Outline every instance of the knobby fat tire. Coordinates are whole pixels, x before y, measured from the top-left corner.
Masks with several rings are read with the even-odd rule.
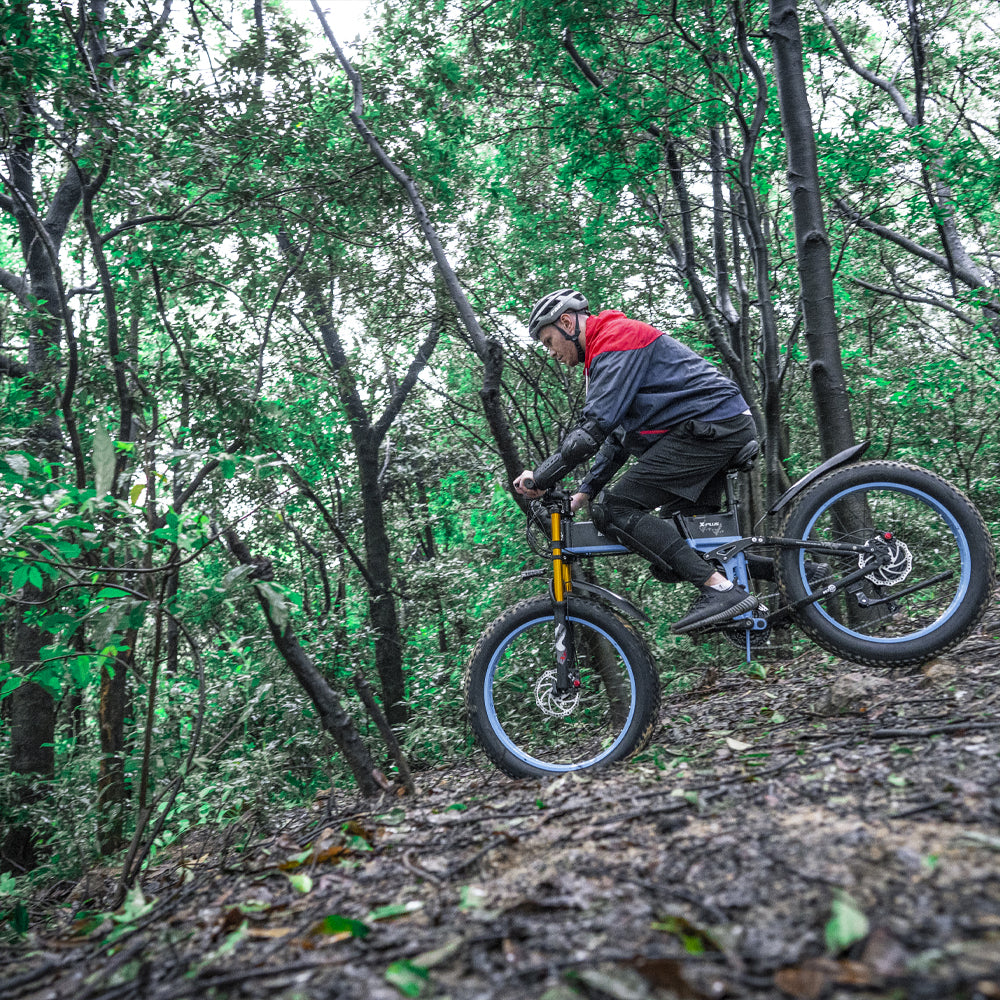
[[[880,483],[918,490],[943,506],[951,515],[969,550],[970,575],[967,588],[958,606],[924,636],[885,643],[865,639],[823,614],[814,604],[799,609],[795,619],[804,632],[821,647],[845,659],[864,665],[898,667],[922,664],[952,648],[969,635],[981,619],[991,601],[995,578],[995,554],[990,534],[977,508],[962,492],[936,474],[905,463],[873,460],[833,470],[806,490],[789,511],[779,532],[783,537],[806,539],[811,520],[843,491]],[[796,550],[779,550],[777,562],[779,588],[790,603],[810,593],[803,579]],[[957,545],[956,540],[950,531],[941,530],[940,545]],[[823,560],[819,553],[812,558]],[[885,590],[891,597],[892,587]]]
[[[494,656],[510,636],[527,623],[543,618],[551,628],[552,602],[550,597],[538,596],[520,601],[500,615],[487,629],[474,648],[467,671],[465,689],[467,717],[477,742],[499,769],[513,778],[543,777],[583,768],[562,766],[536,766],[511,751],[492,727],[487,709],[486,688],[488,671]],[[658,673],[647,643],[625,619],[605,606],[590,600],[570,595],[567,600],[570,619],[599,628],[618,644],[630,669],[634,688],[635,711],[624,737],[615,749],[585,769],[594,770],[631,757],[647,746],[658,724],[661,694]]]

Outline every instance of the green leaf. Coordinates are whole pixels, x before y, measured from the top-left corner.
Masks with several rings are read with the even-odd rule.
[[[331,914],[324,918],[315,928],[315,932],[328,935],[335,935],[347,933],[356,938],[363,939],[371,933],[371,929],[362,921],[351,919],[338,914]]]
[[[869,921],[858,905],[848,894],[841,891],[836,894],[831,905],[832,915],[825,928],[825,937],[827,948],[833,954],[839,953],[851,945],[867,936],[869,929]]]
[[[299,892],[306,894],[312,890],[313,884],[313,879],[308,874],[302,873],[291,874],[286,873],[291,885]]]
[[[99,424],[95,431],[93,441],[93,459],[95,474],[95,492],[98,499],[106,496],[110,489],[113,481],[116,461],[114,445],[105,428]]]
[[[28,911],[24,903],[19,901],[15,905],[13,909],[6,915],[6,919],[11,925],[16,933],[23,936],[27,933],[29,926],[29,916]]]
[[[24,677],[13,676],[7,678],[0,689],[0,700],[7,697],[24,683]]]
[[[465,885],[460,888],[460,899],[459,908],[464,911],[483,908],[486,897],[486,892],[482,887],[474,885]]]
[[[409,901],[409,902],[398,904],[390,904],[378,907],[371,911],[366,918],[366,920],[375,921],[401,916],[413,912],[422,908],[423,904],[418,901]]]
[[[405,960],[395,962],[388,966],[385,973],[385,980],[407,997],[419,997],[428,984],[428,970]]]
[[[269,616],[279,629],[283,629],[288,622],[289,614],[289,604],[278,590],[266,582],[257,582],[255,585],[260,595],[266,600]]]
[[[30,466],[26,455],[15,453],[5,456],[5,460],[8,466],[17,474],[23,477],[29,476]]]

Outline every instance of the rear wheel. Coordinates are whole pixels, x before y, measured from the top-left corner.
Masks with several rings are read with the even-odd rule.
[[[513,777],[534,777],[595,768],[630,757],[648,743],[658,719],[660,699],[659,679],[647,644],[622,617],[598,603],[575,597],[568,598],[568,621],[572,625],[575,650],[575,678],[580,683],[562,694],[556,690],[556,639],[552,600],[546,596],[523,600],[503,614],[488,629],[472,653],[466,684],[466,702],[469,720],[477,741],[500,769]]]
[[[865,664],[899,666],[924,662],[960,642],[977,625],[992,596],[996,560],[991,538],[979,513],[966,496],[932,472],[898,462],[865,462],[835,470],[806,490],[789,513],[781,530],[783,537],[818,543],[815,547],[779,550],[778,565],[779,586],[790,603],[820,591],[852,574],[860,576],[856,582],[798,610],[797,619],[803,630],[821,646],[849,660]],[[864,553],[838,554],[821,543],[845,543],[867,546]]]

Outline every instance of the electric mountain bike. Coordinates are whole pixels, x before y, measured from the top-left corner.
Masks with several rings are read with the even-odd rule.
[[[724,512],[674,517],[687,542],[733,581],[763,599],[757,609],[691,634],[721,633],[744,648],[748,662],[773,626],[794,623],[820,647],[846,660],[871,666],[896,667],[920,664],[955,646],[976,627],[992,598],[996,553],[979,511],[963,493],[937,475],[913,465],[889,461],[858,461],[867,442],[835,455],[794,484],[769,511],[782,525],[776,537],[743,532],[737,494],[738,473],[749,471],[759,449],[752,441],[729,464]],[[477,742],[500,769],[513,777],[533,777],[600,767],[629,757],[647,745],[659,720],[660,688],[655,658],[635,623],[649,618],[627,598],[572,573],[579,560],[629,554],[630,548],[599,532],[591,522],[574,522],[569,494],[556,487],[528,506],[528,543],[550,566],[521,573],[521,579],[548,578],[548,592],[517,602],[488,627],[474,649],[466,674],[466,711]],[[769,564],[777,590],[764,595],[751,567]]]

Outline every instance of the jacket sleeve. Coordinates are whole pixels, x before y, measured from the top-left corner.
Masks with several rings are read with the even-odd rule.
[[[595,497],[611,479],[626,461],[628,457],[628,453],[625,447],[621,430],[617,430],[606,439],[599,450],[590,472],[581,482],[577,491]]]

